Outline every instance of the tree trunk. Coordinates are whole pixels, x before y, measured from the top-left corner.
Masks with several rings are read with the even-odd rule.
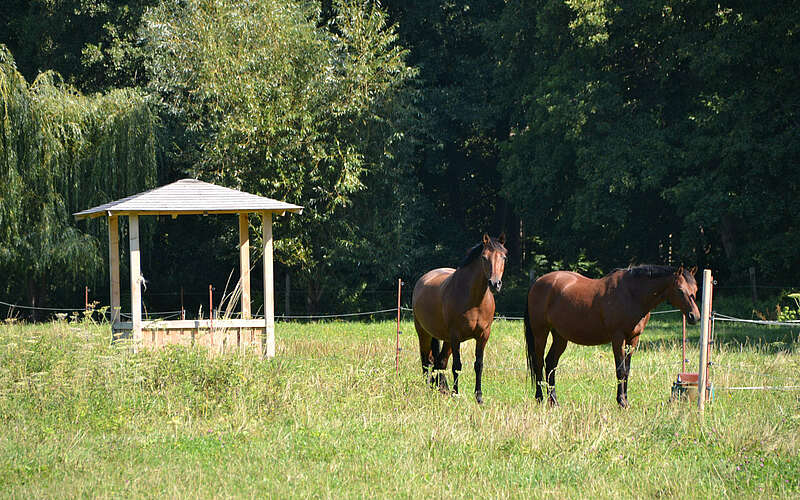
[[[30,318],[32,322],[36,322],[38,318],[37,317],[37,308],[39,303],[38,298],[39,300],[38,294],[36,289],[36,285],[35,280],[30,275],[27,279],[26,288],[27,302],[32,308],[30,311]]]
[[[307,313],[312,316],[318,312],[319,302],[321,298],[323,288],[320,280],[315,276],[309,276],[307,284],[307,294],[306,298],[307,308]]]
[[[735,223],[732,216],[726,214],[722,217],[720,225],[720,233],[721,241],[726,258],[730,261],[734,258],[736,254],[735,237],[734,233]]]

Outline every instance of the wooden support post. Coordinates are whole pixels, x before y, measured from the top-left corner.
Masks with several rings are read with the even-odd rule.
[[[239,245],[240,267],[241,299],[241,309],[242,319],[251,319],[250,272],[250,255],[249,232],[249,219],[247,213],[239,213]]]
[[[115,324],[120,321],[121,302],[120,275],[119,240],[118,216],[108,216],[109,230],[109,259],[110,281],[110,322],[112,326],[112,333]]]
[[[142,341],[141,297],[141,280],[140,257],[139,226],[138,215],[132,214],[129,218],[130,265],[131,303],[131,308],[133,331],[134,349],[137,349]]]
[[[271,358],[275,356],[275,341],[274,308],[273,271],[273,247],[272,224],[272,214],[269,212],[262,212],[263,240],[264,247],[263,256],[264,303],[265,325],[264,353],[267,358]]]
[[[701,318],[701,329],[699,350],[700,354],[699,358],[698,377],[698,408],[700,412],[704,412],[704,406],[706,398],[707,375],[708,363],[707,359],[708,353],[708,346],[711,304],[712,282],[712,278],[711,271],[707,269],[703,271],[703,288]]]

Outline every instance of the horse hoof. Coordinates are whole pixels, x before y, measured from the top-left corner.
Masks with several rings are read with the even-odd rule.
[[[552,397],[548,399],[549,406],[552,407],[559,407],[559,405],[558,401],[554,398],[552,398]]]
[[[628,409],[629,407],[627,400],[618,400],[618,403],[621,409]]]
[[[482,394],[478,393],[476,393],[476,400],[478,404],[483,404],[483,401]]]

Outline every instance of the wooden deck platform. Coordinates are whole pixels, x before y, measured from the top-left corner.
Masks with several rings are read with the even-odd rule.
[[[133,322],[115,322],[112,328],[114,339],[132,339],[135,343],[135,348],[151,349],[171,345],[196,346],[206,347],[210,353],[217,354],[235,352],[250,352],[260,356],[265,354],[266,342],[266,324],[264,319],[222,319],[218,320],[142,320],[141,339],[134,338]]]

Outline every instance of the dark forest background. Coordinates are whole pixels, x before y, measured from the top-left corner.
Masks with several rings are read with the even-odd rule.
[[[593,277],[638,262],[711,267],[723,293],[750,298],[754,276],[761,301],[800,286],[800,86],[800,12],[796,2],[549,0],[404,1],[3,0],[0,13],[0,301],[43,307],[82,307],[86,285],[92,300],[108,303],[107,230],[103,219],[77,222],[69,214],[188,176],[305,206],[304,214],[276,217],[276,314],[331,313],[393,307],[398,277],[404,279],[406,303],[415,279],[431,267],[454,266],[483,233],[506,233],[510,252],[498,312],[519,315],[530,278],[555,269],[574,269]],[[145,310],[168,311],[180,308],[181,290],[190,316],[207,300],[208,284],[214,285],[217,302],[238,272],[236,217],[143,218]],[[251,218],[252,238],[258,248],[259,219]],[[120,241],[128,241],[124,219]]]

